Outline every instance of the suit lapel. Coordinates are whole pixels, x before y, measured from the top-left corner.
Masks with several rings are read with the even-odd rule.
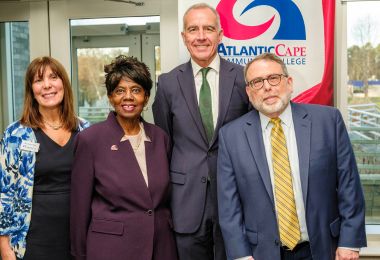
[[[129,141],[119,142],[124,135],[124,131],[118,122],[116,118],[115,113],[111,111],[106,121],[109,130],[110,143],[109,147],[116,146],[118,150],[113,152],[119,153],[124,159],[120,158],[121,163],[120,167],[128,169],[128,173],[130,177],[135,179],[136,183],[138,183],[140,187],[144,188],[139,189],[140,197],[144,199],[140,201],[146,205],[151,205],[151,198],[150,193],[147,187],[136,157],[131,146]],[[146,147],[146,151],[150,151],[150,149]],[[149,171],[148,164],[147,165],[147,171]],[[146,160],[149,160],[148,155]]]
[[[198,106],[197,98],[196,96],[195,83],[191,63],[190,61],[184,65],[180,70],[183,73],[179,73],[178,77],[178,81],[184,98],[187,106],[200,134],[206,143],[208,143]]]
[[[124,132],[117,120],[116,115],[114,111],[111,111],[108,116],[106,120],[107,127],[109,132],[110,143],[114,144],[114,145],[118,146],[122,137],[124,136]]]
[[[303,198],[306,209],[306,201],[308,189],[308,183],[310,151],[311,129],[311,122],[306,111],[299,105],[291,103],[293,119],[293,121],[296,137],[298,153],[299,161],[299,167]]]
[[[219,103],[218,105],[219,109],[218,116],[213,138],[209,146],[212,146],[217,139],[218,130],[222,127],[225,118],[229,107],[231,96],[234,87],[234,83],[236,76],[236,71],[234,71],[232,66],[222,58],[220,58],[220,62],[219,83]]]
[[[260,175],[262,179],[268,194],[273,204],[274,204],[274,199],[272,186],[270,176],[269,168],[267,163],[267,159],[265,153],[265,149],[263,140],[260,120],[258,112],[254,110],[250,112],[250,116],[251,116],[247,122],[244,126],[244,131],[246,136],[252,153],[258,169]]]
[[[151,128],[147,123],[143,122],[144,124],[144,130],[146,135],[150,140],[151,141],[146,141],[144,142],[145,148],[146,168],[149,188],[145,184],[145,180],[143,180],[145,185],[149,193],[151,200],[152,204],[154,199],[153,196],[155,192],[154,191],[155,183],[154,169],[152,169],[152,166],[157,165],[157,162],[155,165],[154,158],[154,151],[155,151],[152,143],[153,141],[153,136]]]

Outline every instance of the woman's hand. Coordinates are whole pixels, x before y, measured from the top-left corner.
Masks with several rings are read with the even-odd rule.
[[[9,241],[9,237],[7,236],[0,236],[0,250],[1,260],[16,260],[16,257],[14,252],[10,246]]]
[[[4,260],[16,260],[16,258],[15,254],[11,248],[9,250],[5,252],[2,249],[1,252],[1,259]]]

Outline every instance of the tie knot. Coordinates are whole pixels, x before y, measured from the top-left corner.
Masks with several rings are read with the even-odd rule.
[[[279,118],[271,118],[270,121],[273,125],[277,127],[281,125],[281,119]]]
[[[202,74],[202,78],[206,78],[207,73],[208,73],[211,68],[210,67],[207,67],[203,68],[200,70]]]

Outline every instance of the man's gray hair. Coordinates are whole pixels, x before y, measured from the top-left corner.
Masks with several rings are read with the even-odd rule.
[[[219,32],[221,29],[220,22],[220,18],[219,14],[216,10],[216,9],[209,5],[205,3],[198,3],[189,7],[185,12],[183,16],[183,31],[187,30],[186,29],[185,18],[190,11],[196,9],[208,9],[212,11],[215,14],[217,22],[217,28]]]
[[[247,72],[249,68],[253,63],[261,60],[272,61],[277,63],[281,65],[283,72],[286,76],[289,76],[287,68],[285,64],[281,58],[272,53],[264,53],[257,56],[253,59],[247,63],[244,69],[244,77],[247,84],[248,84],[247,73]]]

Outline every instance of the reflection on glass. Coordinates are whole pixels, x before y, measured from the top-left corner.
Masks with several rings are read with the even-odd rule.
[[[20,118],[23,105],[25,71],[30,61],[29,40],[29,22],[8,22],[6,23],[0,23],[0,56],[1,60],[0,83],[2,87],[2,98],[4,102],[3,107],[7,108],[2,115],[5,118],[0,118],[1,121],[6,123],[7,124]],[[7,127],[4,123],[1,128]]]
[[[155,46],[155,76],[155,81],[153,82],[157,82],[158,80],[159,75],[160,77],[161,71],[161,59],[160,50],[160,46]]]
[[[380,12],[380,1],[368,2],[351,2],[347,3],[347,30],[348,48],[347,52],[348,56],[348,96],[349,132],[357,161],[365,196],[366,204],[366,220],[367,224],[380,224],[380,58],[380,23],[377,17]]]
[[[79,116],[93,123],[101,121],[105,119],[110,111],[110,107],[107,96],[106,89],[104,85],[104,65],[108,64],[117,56],[122,54],[128,56],[129,52],[129,47],[121,47],[119,48],[85,48],[77,49],[78,75],[78,88]]]
[[[14,120],[20,118],[22,110],[23,105],[23,101],[24,91],[24,84],[25,72],[28,65],[30,61],[29,40],[29,26],[28,22],[13,22],[9,24],[11,24],[12,53],[13,74],[12,72],[13,94]]]

